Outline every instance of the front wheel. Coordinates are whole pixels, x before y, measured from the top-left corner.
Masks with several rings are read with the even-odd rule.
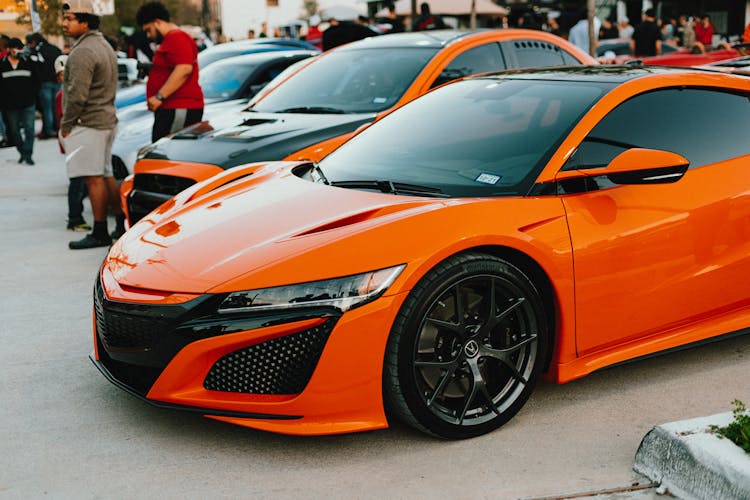
[[[545,360],[549,336],[545,312],[539,293],[530,279],[519,269],[501,258],[476,252],[451,257],[426,274],[407,297],[394,323],[388,343],[384,371],[384,391],[389,413],[410,425],[441,438],[469,438],[489,432],[501,426],[517,413],[531,394]]]

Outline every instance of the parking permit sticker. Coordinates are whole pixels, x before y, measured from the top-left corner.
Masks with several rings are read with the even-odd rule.
[[[486,184],[494,185],[499,182],[502,177],[497,175],[486,173],[481,173],[474,181]]]
[[[376,104],[381,104],[386,102],[388,98],[384,97],[376,97],[373,99],[373,103]]]

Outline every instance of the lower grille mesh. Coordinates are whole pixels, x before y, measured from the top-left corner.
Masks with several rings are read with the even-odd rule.
[[[205,379],[203,384],[205,389],[218,391],[257,394],[298,394],[303,391],[314,371],[329,335],[336,320],[328,320],[316,327],[293,334],[274,339],[227,354],[216,362]]]
[[[101,285],[97,282],[94,301],[97,332],[102,341],[109,350],[140,350],[152,347],[158,334],[164,331],[165,325],[161,322],[152,318],[143,318],[136,316],[109,311],[105,312],[102,305],[103,297],[103,292]]]
[[[134,189],[162,194],[175,195],[194,184],[196,181],[189,178],[160,174],[136,174],[134,177]]]

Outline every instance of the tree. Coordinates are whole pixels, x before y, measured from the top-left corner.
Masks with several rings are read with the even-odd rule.
[[[58,35],[62,33],[60,24],[61,18],[62,5],[63,1],[59,0],[37,0],[37,8],[40,16],[41,26],[41,31],[45,36],[52,35]],[[17,12],[23,12],[16,20],[16,24],[25,24],[31,26],[30,11],[26,0],[16,0]]]
[[[595,26],[594,19],[596,12],[595,0],[587,0],[587,13],[588,11],[587,20],[588,24],[589,46],[589,53],[592,57],[596,56],[597,49],[597,45],[598,33],[595,33]]]

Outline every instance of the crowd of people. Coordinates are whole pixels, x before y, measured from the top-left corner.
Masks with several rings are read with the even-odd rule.
[[[55,97],[60,87],[55,70],[55,61],[62,53],[61,49],[50,43],[39,32],[27,35],[25,42],[20,39],[0,35],[0,111],[2,115],[0,122],[0,139],[3,147],[15,146],[20,154],[19,163],[34,164],[32,156],[35,136],[41,139],[55,138],[58,124],[55,114]],[[42,117],[42,130],[37,136],[34,132],[34,121],[37,109],[37,104]]]
[[[615,39],[631,41],[632,53],[638,57],[661,54],[661,43],[700,54],[723,45],[727,42],[714,42],[715,29],[708,14],[683,15],[659,19],[652,8],[644,11],[641,21],[634,26],[626,16],[619,20],[594,18],[595,42]],[[361,16],[355,20],[341,20],[333,18],[327,20],[327,27],[321,30],[321,17],[317,15],[311,16],[308,27],[299,36],[323,50],[359,39],[384,33],[398,33],[406,30],[406,23],[397,13],[394,5],[389,3],[387,18],[368,18]],[[483,20],[483,28],[519,28],[543,30],[567,39],[572,43],[588,53],[589,45],[587,10],[582,8],[571,24],[569,16],[562,20],[559,11],[546,17],[537,12],[528,12],[510,17],[505,15]],[[412,24],[409,31],[419,31],[449,28],[440,15],[431,13],[429,2],[421,2],[419,15]],[[248,33],[248,38],[268,36],[268,23],[262,23],[259,35],[252,28]],[[750,23],[741,38],[742,43],[750,43]],[[277,27],[273,29],[275,37],[293,36]]]
[[[598,46],[600,41],[617,40],[630,42],[631,52],[636,57],[661,55],[663,43],[679,49],[686,49],[696,53],[704,53],[715,48],[724,47],[728,43],[714,41],[715,31],[708,14],[683,15],[661,19],[657,18],[654,8],[649,8],[643,12],[641,22],[634,27],[626,16],[619,20],[594,18],[594,42]],[[590,54],[588,20],[588,13],[586,9],[581,9],[576,20],[567,32],[561,28],[557,17],[549,17],[542,22],[521,21],[520,26],[535,29],[542,29],[563,37],[586,52]],[[742,43],[750,43],[750,23],[742,36]]]
[[[33,139],[58,138],[61,151],[65,154],[66,171],[69,179],[67,228],[76,231],[90,231],[83,239],[71,241],[68,248],[81,249],[108,246],[125,232],[125,219],[120,204],[118,184],[113,175],[111,154],[117,123],[115,96],[118,84],[118,67],[115,49],[99,30],[100,20],[92,0],[67,0],[63,3],[62,32],[72,42],[67,55],[37,32],[27,36],[25,45],[20,39],[4,37],[0,43],[0,108],[2,115],[0,132],[6,145],[14,145],[20,154],[19,163],[33,165]],[[193,38],[171,22],[168,10],[159,2],[147,2],[140,7],[136,16],[138,24],[148,38],[157,45],[146,89],[148,108],[154,113],[153,140],[201,120],[204,106],[203,94],[198,82],[197,45]],[[89,199],[94,220],[91,226],[83,218],[83,199]],[[42,119],[42,131],[35,135],[35,121],[38,106]],[[115,228],[109,232],[107,214],[114,214]]]

